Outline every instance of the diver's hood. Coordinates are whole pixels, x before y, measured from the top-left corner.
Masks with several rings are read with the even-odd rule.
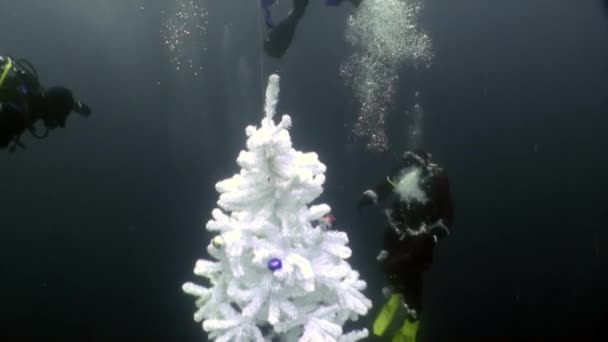
[[[46,99],[49,112],[56,114],[68,115],[74,108],[74,99],[71,91],[64,87],[52,87],[45,91],[45,99]]]

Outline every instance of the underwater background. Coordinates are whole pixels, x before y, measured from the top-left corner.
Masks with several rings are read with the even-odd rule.
[[[47,140],[23,139],[27,149],[0,155],[0,341],[206,341],[201,326],[193,321],[194,304],[181,290],[182,283],[193,279],[194,260],[203,256],[210,237],[203,228],[218,197],[213,184],[238,172],[235,157],[244,146],[246,125],[258,123],[262,113],[262,92],[269,74],[278,71],[281,77],[280,113],[289,113],[293,120],[292,136],[296,149],[317,152],[328,168],[325,191],[320,200],[330,205],[341,229],[349,234],[353,266],[369,284],[365,294],[375,302],[371,314],[352,325],[367,328],[383,300],[381,289],[386,281],[374,258],[381,246],[384,221],[379,211],[358,215],[354,205],[361,191],[385,177],[395,156],[408,147],[406,112],[417,103],[423,108],[422,144],[450,176],[456,212],[455,232],[436,248],[433,268],[426,274],[421,341],[606,340],[608,320],[608,257],[607,148],[608,108],[608,4],[599,0],[426,1],[418,23],[431,39],[434,57],[429,68],[400,67],[387,131],[391,142],[388,152],[369,150],[352,132],[359,108],[351,88],[339,72],[352,50],[344,35],[352,6],[328,7],[312,0],[286,56],[280,61],[263,56],[258,0],[189,1],[181,0],[12,0],[0,4],[0,53],[27,58],[36,68],[44,85],[67,85],[94,110],[91,118],[71,117],[65,129],[52,131]]]

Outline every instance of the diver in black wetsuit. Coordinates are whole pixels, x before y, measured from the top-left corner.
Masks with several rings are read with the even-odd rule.
[[[395,333],[397,340],[414,340],[418,329],[418,322],[422,308],[422,274],[430,268],[432,262],[433,250],[438,241],[450,233],[453,223],[453,208],[448,178],[443,169],[430,161],[430,155],[423,151],[404,152],[401,165],[373,189],[366,190],[358,203],[358,209],[371,204],[377,204],[390,196],[394,197],[391,208],[385,210],[388,223],[385,233],[383,249],[378,256],[378,260],[390,283],[391,297],[381,311],[374,324],[373,333],[378,336],[383,336],[393,320],[395,314],[401,304],[405,309],[407,318],[402,327]]]
[[[276,58],[280,58],[285,54],[293,39],[297,25],[304,14],[309,0],[293,0],[293,9],[286,18],[282,20],[279,24],[275,25],[271,15],[271,7],[277,0],[261,0],[261,4],[262,8],[265,13],[265,18],[266,26],[270,29],[264,42],[264,49],[269,56]],[[325,0],[327,6],[336,6],[342,3],[344,0]],[[353,5],[358,6],[362,0],[349,0]]]
[[[8,147],[10,152],[14,152],[17,146],[25,147],[18,138],[28,129],[36,138],[43,138],[47,136],[49,130],[59,127],[64,127],[69,114],[73,111],[84,116],[90,115],[91,111],[88,106],[75,99],[71,91],[67,88],[58,86],[44,89],[39,82],[36,71],[28,61],[23,59],[15,59],[9,56],[0,56],[0,149]],[[39,135],[35,128],[35,123],[41,119],[47,131]]]

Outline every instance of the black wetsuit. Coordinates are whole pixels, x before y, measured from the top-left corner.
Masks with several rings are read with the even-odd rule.
[[[293,9],[285,19],[284,19],[278,24],[270,29],[264,42],[264,51],[270,56],[276,58],[282,58],[290,46],[295,34],[296,28],[300,20],[303,16],[307,7],[309,0],[293,0]],[[362,0],[349,0],[354,6],[358,6]],[[332,4],[337,5],[343,1],[333,1]]]
[[[48,89],[44,89],[39,82],[36,72],[27,61],[14,59],[6,56],[0,56],[0,75],[5,75],[0,85],[0,149],[10,147],[13,151],[16,145],[23,146],[18,139],[27,129],[35,135],[34,124],[37,120],[42,120],[48,129],[59,127],[64,127],[67,117],[72,110],[84,116],[90,115],[90,108],[79,101],[75,100],[70,90],[63,87],[52,87]]]
[[[394,187],[388,179],[381,182],[373,189],[377,197],[377,201],[380,202],[390,197],[394,197],[391,208],[386,211],[389,223],[385,231],[383,245],[385,255],[379,261],[395,292],[402,294],[405,302],[410,309],[415,309],[419,316],[422,309],[422,273],[430,268],[432,261],[434,247],[439,239],[448,234],[453,224],[453,208],[448,177],[442,168],[423,159],[417,159],[425,161],[421,167],[420,187],[426,195],[428,200],[424,203],[413,201],[406,202],[400,199],[398,195],[394,193]],[[392,182],[407,169],[415,164],[412,160],[406,160],[391,174],[390,178]],[[437,227],[438,222],[442,223],[442,228]]]
[[[4,148],[17,139],[19,135],[30,126],[32,107],[37,105],[40,101],[38,96],[43,92],[34,73],[26,71],[24,67],[15,60],[11,60],[7,57],[0,57],[0,74],[4,73],[6,67],[5,77],[0,87],[0,148]]]

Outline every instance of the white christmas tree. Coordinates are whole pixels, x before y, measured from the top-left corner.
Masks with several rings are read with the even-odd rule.
[[[293,149],[288,129],[292,119],[285,114],[278,125],[273,121],[279,94],[279,75],[270,75],[266,94],[265,115],[259,128],[252,126],[246,128],[247,150],[240,153],[236,161],[241,168],[239,173],[215,185],[220,195],[217,208],[212,211],[213,219],[206,224],[207,229],[216,234],[206,249],[216,261],[198,260],[193,272],[206,280],[204,286],[188,282],[183,285],[184,292],[197,297],[194,321],[201,322],[210,339],[217,341],[356,341],[368,336],[367,328],[344,334],[343,326],[347,320],[356,320],[371,308],[371,301],[362,294],[366,284],[346,261],[351,255],[346,232],[323,229],[319,221],[332,209],[326,204],[310,205],[323,191],[325,165],[320,162],[316,153],[304,153]]]

